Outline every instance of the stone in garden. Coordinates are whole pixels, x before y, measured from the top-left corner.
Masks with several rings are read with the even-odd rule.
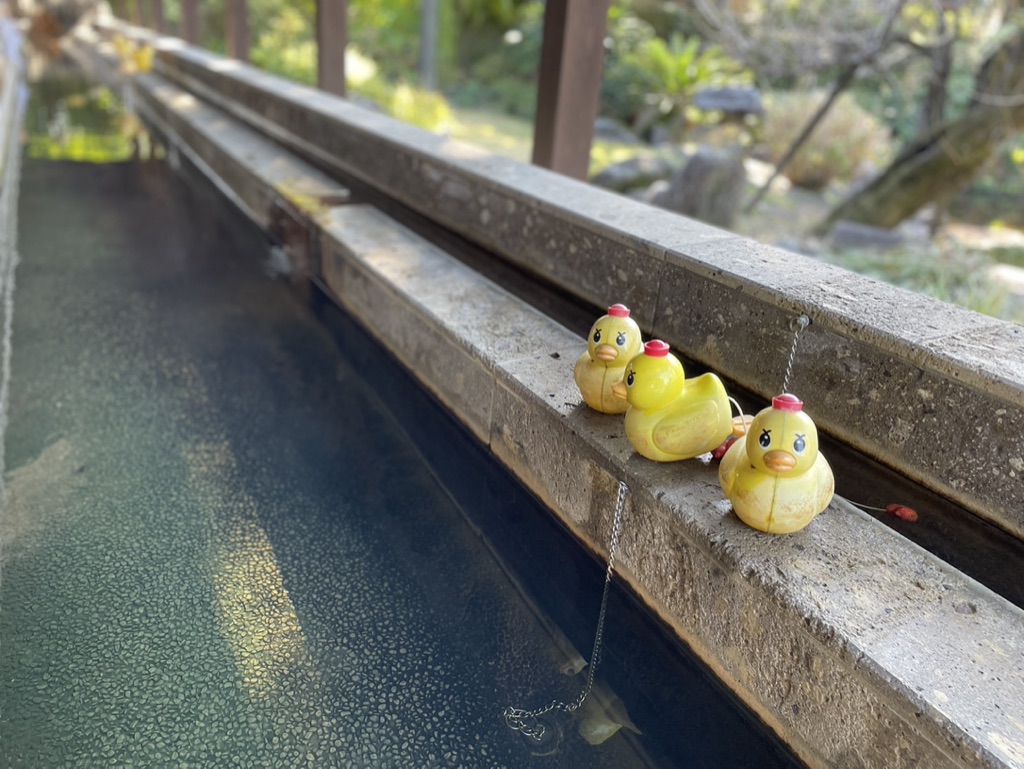
[[[661,179],[655,181],[644,191],[640,197],[643,201],[661,207],[668,207],[663,203],[666,199],[671,186],[667,179]]]
[[[703,89],[695,95],[693,103],[697,108],[706,111],[722,111],[731,116],[762,115],[764,111],[760,90],[750,87],[722,87]]]
[[[861,249],[878,251],[892,249],[902,245],[906,242],[906,238],[901,232],[848,220],[839,220],[833,226],[831,232],[831,244],[833,248],[841,250],[852,250]]]
[[[988,278],[1006,293],[1005,300],[1005,309],[1015,316],[1024,313],[1024,268],[1008,264],[999,263],[990,267],[987,272]]]
[[[595,119],[594,130],[594,138],[612,142],[633,145],[640,144],[640,139],[634,133],[614,119],[602,116]]]
[[[683,168],[672,177],[667,190],[653,193],[651,203],[718,226],[729,227],[732,223],[739,207],[746,179],[742,151],[739,147],[720,149],[702,145]]]
[[[591,179],[592,184],[615,191],[623,192],[632,188],[648,186],[652,181],[665,178],[671,175],[675,169],[668,161],[659,157],[645,156],[638,156],[626,161],[609,166]]]

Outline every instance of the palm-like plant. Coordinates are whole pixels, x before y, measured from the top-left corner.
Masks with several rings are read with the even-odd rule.
[[[720,46],[706,44],[696,36],[688,38],[675,34],[668,40],[656,37],[643,41],[636,49],[623,53],[622,62],[635,78],[635,85],[642,93],[643,105],[633,121],[634,130],[644,134],[656,124],[661,124],[673,135],[680,135],[688,125],[714,118],[702,114],[691,105],[695,94],[702,89],[728,86],[747,85],[753,82],[753,74],[741,64],[727,55]]]

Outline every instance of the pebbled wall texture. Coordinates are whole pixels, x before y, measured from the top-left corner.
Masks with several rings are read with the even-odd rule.
[[[589,411],[572,382],[572,366],[585,341],[369,205],[334,205],[324,198],[304,208],[320,253],[318,280],[588,546],[604,554],[619,478],[630,486],[620,562],[622,576],[683,640],[812,767],[883,768],[1024,767],[1024,612],[840,499],[801,533],[768,537],[741,525],[721,496],[715,467],[696,461],[660,465],[638,458],[622,433],[621,419]],[[815,321],[804,334],[792,388],[813,405],[815,420],[903,470],[970,503],[981,514],[1019,533],[1022,378],[1020,329],[898,290],[435,137],[223,59],[161,39],[159,74],[135,80],[145,108],[175,144],[190,134],[205,146],[207,172],[214,173],[222,122],[231,117],[361,179],[370,179],[415,208],[600,306],[619,300],[636,307],[640,324],[693,356],[769,397],[783,377],[793,315],[806,311]],[[262,168],[281,149],[253,142],[249,166]],[[182,86],[224,111],[190,108]]]

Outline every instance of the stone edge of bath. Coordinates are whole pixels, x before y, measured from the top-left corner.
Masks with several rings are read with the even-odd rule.
[[[781,387],[790,338],[789,324],[795,314],[807,313],[815,320],[802,341],[792,387],[804,400],[820,428],[1022,538],[1024,531],[1024,328],[913,294],[811,259],[764,245],[531,166],[504,159],[370,112],[346,101],[201,50],[115,22],[101,25],[106,34],[116,30],[157,43],[157,71],[279,140],[343,172],[374,183],[404,203],[600,308],[620,300],[631,307],[644,330],[766,399]]]

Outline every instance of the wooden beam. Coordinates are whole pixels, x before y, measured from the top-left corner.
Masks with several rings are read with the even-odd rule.
[[[145,21],[143,9],[143,4],[144,0],[133,0],[133,21],[136,26],[145,27]]]
[[[342,96],[346,94],[345,65],[345,51],[347,44],[347,0],[317,0],[317,18],[316,23],[317,43],[318,87],[327,92]]]
[[[162,34],[165,30],[165,20],[163,0],[152,0],[151,9],[153,21],[152,28],[157,32]]]
[[[611,0],[548,0],[545,9],[533,151],[533,163],[579,179],[587,177],[595,120],[598,114],[608,10]]]
[[[242,61],[249,61],[248,0],[228,0],[226,10],[227,47],[229,56]]]
[[[197,0],[181,0],[181,34],[185,41],[196,46],[200,43],[200,18],[197,5]]]

